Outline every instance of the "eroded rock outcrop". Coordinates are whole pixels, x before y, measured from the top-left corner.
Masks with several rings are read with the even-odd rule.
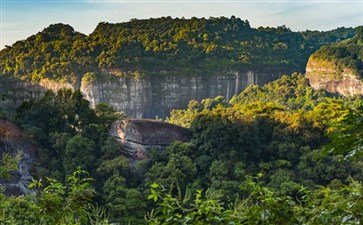
[[[110,135],[118,140],[122,143],[122,152],[127,155],[137,159],[141,159],[145,158],[148,150],[153,149],[164,149],[168,146],[175,141],[180,141],[185,142],[190,141],[191,137],[191,133],[188,129],[168,123],[162,122],[157,120],[141,119],[129,119],[127,120],[119,120],[114,122],[110,131]]]
[[[14,195],[16,196],[26,194],[32,192],[28,187],[32,179],[30,173],[31,167],[34,161],[35,157],[36,146],[24,138],[21,129],[14,124],[6,120],[0,119],[0,157],[2,157],[3,153],[7,153],[14,156],[18,153],[21,157],[18,166],[19,169],[11,172],[12,178],[8,180],[0,179],[0,185],[5,186],[5,195]]]
[[[324,89],[329,92],[334,93],[338,93],[347,96],[359,95],[363,95],[363,82],[353,70],[348,68],[339,68],[335,62],[326,60],[318,59],[310,56],[306,69],[306,76],[309,81],[311,86],[315,89]]]

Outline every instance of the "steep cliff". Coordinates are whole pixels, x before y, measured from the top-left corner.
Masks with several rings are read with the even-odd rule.
[[[352,38],[336,44],[332,44],[321,48],[316,52],[310,56],[306,69],[306,76],[309,80],[312,87],[316,89],[326,89],[328,92],[337,93],[348,96],[357,95],[363,95],[363,27],[358,27],[356,30],[356,35]]]
[[[223,96],[228,100],[234,95],[245,89],[249,84],[263,84],[278,78],[280,73],[267,73],[250,71],[246,72],[233,71],[223,74],[216,74],[201,76],[176,76],[164,74],[143,77],[138,79],[128,77],[124,77],[102,80],[96,80],[91,83],[81,84],[81,90],[84,94],[86,99],[90,101],[93,106],[101,102],[106,102],[113,106],[117,111],[123,111],[128,115],[137,118],[155,118],[155,116],[164,117],[169,115],[171,109],[180,108],[185,108],[191,99],[202,100],[200,99],[215,97],[219,95]]]
[[[347,96],[359,95],[363,95],[363,82],[351,68],[346,68],[340,69],[334,61],[322,60],[311,57],[308,62],[306,70],[306,76],[309,80],[311,86],[315,89],[324,89],[332,93],[338,93]]]
[[[7,109],[13,109],[23,101],[40,96],[45,90],[49,89],[56,91],[63,87],[74,89],[80,88],[86,99],[90,102],[92,107],[101,102],[106,102],[119,111],[123,111],[129,116],[137,118],[147,118],[164,117],[169,116],[171,109],[180,108],[185,108],[191,99],[195,99],[200,100],[206,98],[212,98],[222,94],[228,101],[234,95],[239,93],[251,84],[263,84],[276,79],[280,76],[280,72],[264,72],[248,71],[244,72],[234,71],[230,71],[223,74],[208,74],[197,76],[178,76],[166,74],[148,75],[138,78],[130,76],[117,77],[110,74],[110,70],[104,70],[100,77],[90,81],[83,79],[78,83],[60,83],[48,81],[36,82],[28,82],[13,78],[9,79],[4,77],[0,78],[0,93],[5,95],[4,99],[0,102],[0,107]]]

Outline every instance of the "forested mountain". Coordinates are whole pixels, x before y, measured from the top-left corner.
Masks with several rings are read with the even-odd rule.
[[[30,89],[43,88],[40,81],[51,80],[54,84],[78,82],[81,90],[61,89],[54,91],[25,92],[26,100],[13,112],[0,113],[1,118],[10,120],[21,129],[22,137],[37,147],[31,172],[34,179],[29,187],[33,192],[23,196],[7,196],[0,190],[0,224],[7,224],[207,224],[362,224],[363,186],[362,142],[363,138],[363,96],[344,97],[311,87],[303,74],[295,72],[290,75],[281,75],[283,71],[303,71],[310,55],[319,49],[311,58],[326,59],[360,73],[362,57],[361,28],[341,28],[326,32],[311,31],[293,32],[284,26],[273,28],[251,28],[248,22],[237,18],[167,18],[136,20],[118,24],[100,23],[89,36],[78,33],[70,25],[54,24],[23,41],[19,41],[0,52],[1,88],[5,89],[14,81],[15,87],[1,97],[1,101],[7,101],[23,91],[15,92],[21,88]],[[95,101],[95,95],[106,97],[113,96],[108,100],[116,105],[137,106],[150,105],[165,106],[172,112],[165,121],[189,129],[192,135],[188,142],[175,142],[162,151],[152,148],[142,160],[132,159],[121,154],[122,144],[109,135],[112,122],[126,117],[124,113],[117,112],[109,105]],[[12,176],[20,155],[11,157],[5,128],[0,127],[0,181]],[[213,88],[223,81],[228,91],[227,99],[221,96],[190,101],[186,109],[173,109],[169,103],[179,98],[181,93],[199,97],[198,92],[217,94]],[[277,79],[264,85],[248,85],[256,83],[253,71],[277,71]],[[222,73],[212,79],[204,79],[212,73]],[[260,77],[271,78],[271,74],[261,73]],[[242,84],[248,87],[244,90],[238,88]],[[167,90],[168,96],[164,96],[161,90]],[[87,95],[91,96],[92,102],[86,100]],[[143,76],[156,78],[147,80]]]
[[[62,24],[54,24],[25,40],[16,42],[13,46],[8,46],[0,52],[0,74],[5,75],[12,75],[29,80],[38,81],[44,78],[48,78],[58,81],[66,81],[71,82],[89,72],[99,73],[103,69],[120,69],[116,75],[122,75],[122,71],[136,71],[140,74],[164,71],[172,71],[178,74],[194,74],[207,71],[246,70],[253,69],[289,72],[297,71],[303,72],[308,58],[313,52],[323,45],[343,40],[353,36],[354,32],[353,28],[340,28],[326,32],[311,31],[301,32],[293,32],[284,26],[273,28],[267,27],[251,28],[248,22],[232,16],[230,19],[224,17],[204,19],[193,18],[189,19],[165,17],[155,19],[141,20],[134,19],[124,23],[113,24],[101,22],[89,36],[76,32],[71,26]]]
[[[70,25],[54,24],[25,40],[16,42],[13,46],[7,47],[0,52],[0,95],[5,96],[12,92],[12,97],[0,101],[0,106],[12,112],[24,100],[40,96],[48,89],[55,91],[65,87],[80,90],[93,107],[99,103],[106,102],[118,111],[122,111],[133,117],[142,118],[165,118],[173,108],[185,108],[190,100],[195,99],[213,98],[221,94],[228,100],[251,84],[262,85],[278,78],[283,74],[289,74],[293,72],[304,72],[309,56],[323,45],[338,42],[354,36],[354,28],[340,28],[325,32],[314,31],[294,32],[284,26],[274,28],[268,27],[251,28],[249,22],[234,17],[228,18],[224,17],[204,19],[192,18],[191,19],[165,17],[154,19],[140,20],[134,19],[128,22],[113,24],[101,22],[89,36],[76,32]]]

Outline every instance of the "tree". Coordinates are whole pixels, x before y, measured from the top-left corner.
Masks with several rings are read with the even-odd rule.
[[[330,138],[331,142],[325,148],[326,152],[336,154],[344,155],[345,159],[351,159],[358,160],[363,154],[363,105],[355,111],[351,111],[339,124],[339,121],[334,123],[332,127],[332,131],[328,133],[328,137]]]
[[[10,172],[18,169],[18,162],[20,161],[21,157],[20,155],[15,155],[17,156],[13,157],[8,153],[3,153],[0,158],[0,179],[4,179],[7,180],[11,178],[12,176]]]
[[[155,208],[147,214],[146,219],[148,224],[152,225],[163,224],[167,225],[170,224],[200,224],[198,225],[207,224],[235,224],[236,220],[232,217],[233,211],[229,210],[226,210],[218,199],[220,197],[217,193],[209,191],[203,193],[201,189],[195,192],[195,196],[191,197],[191,193],[187,193],[184,198],[180,196],[176,198],[160,185],[153,183],[151,186],[150,194],[147,198],[158,204]]]
[[[188,183],[192,182],[197,170],[195,165],[190,157],[193,148],[191,144],[179,142],[175,142],[167,148],[168,157],[166,162],[155,162],[153,166],[149,170],[146,174],[146,184],[151,184],[154,180],[160,183],[171,190],[175,192],[180,193],[185,189]]]
[[[15,197],[6,197],[2,194],[0,194],[0,205],[2,209],[0,212],[0,224],[7,224],[61,224],[70,225],[93,224],[92,221],[97,221],[101,224],[104,225],[108,224],[107,217],[103,212],[103,210],[94,210],[92,199],[94,192],[90,185],[92,179],[88,177],[88,173],[78,169],[67,177],[65,185],[51,178],[46,178],[45,182],[34,180],[30,187],[31,188],[36,188],[36,195],[30,194],[30,195]],[[44,182],[45,185],[43,189]]]
[[[118,119],[124,119],[126,116],[122,113],[116,111],[109,105],[106,103],[102,102],[98,104],[97,104],[95,108],[95,112],[99,119],[100,123],[101,124],[107,127],[113,122]]]
[[[79,167],[83,169],[83,170],[94,171],[97,166],[96,149],[95,150],[96,145],[93,141],[78,134],[68,141],[65,150],[64,155],[63,164],[66,174],[70,174],[72,170],[73,171]]]

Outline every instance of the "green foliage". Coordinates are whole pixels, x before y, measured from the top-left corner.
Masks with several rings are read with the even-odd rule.
[[[115,158],[120,155],[119,152],[122,146],[121,146],[120,142],[119,142],[113,138],[109,137],[105,142],[103,146],[101,147],[102,155],[102,159],[105,160],[110,160]]]
[[[65,147],[63,163],[64,168],[67,174],[79,167],[87,171],[93,171],[96,165],[96,144],[91,140],[80,135],[76,135],[68,141]]]
[[[12,176],[10,172],[18,169],[18,165],[17,165],[20,160],[21,156],[19,155],[14,156],[16,157],[12,157],[9,153],[3,152],[0,158],[0,179],[4,179],[7,180],[12,178]]]
[[[331,44],[326,46],[321,47],[319,50],[312,55],[312,58],[324,61],[328,61],[338,68],[342,72],[346,69],[350,69],[352,73],[358,76],[358,78],[362,78],[363,74],[363,37],[361,33],[362,27],[357,27],[355,36],[351,38],[335,44]]]
[[[151,194],[147,197],[157,203],[157,207],[148,213],[147,217],[147,221],[149,225],[164,224],[215,224],[235,224],[232,215],[232,211],[225,210],[224,208],[218,199],[218,194],[208,191],[204,194],[201,190],[197,190],[193,198],[190,193],[186,194],[184,198],[178,197],[174,197],[161,186],[155,183],[151,185]]]
[[[222,96],[216,96],[218,97],[203,99],[200,103],[194,99],[189,102],[187,110],[183,110],[173,109],[171,112],[171,117],[166,119],[166,122],[172,123],[177,125],[185,127],[190,128],[191,122],[196,118],[194,118],[196,114],[204,111],[208,111],[213,109],[217,107],[225,107],[229,105],[226,101]]]
[[[69,90],[60,90],[56,94],[50,91],[39,99],[23,103],[17,110],[16,119],[19,125],[24,128],[28,136],[34,140],[38,146],[39,165],[35,169],[34,177],[52,177],[63,181],[77,168],[89,171],[91,176],[97,179],[95,183],[96,198],[102,209],[94,208],[96,214],[102,214],[102,210],[107,210],[110,214],[109,218],[116,222],[129,223],[138,223],[143,220],[142,218],[146,210],[146,205],[142,199],[141,193],[135,188],[129,187],[130,183],[137,182],[139,178],[130,172],[129,160],[125,158],[120,158],[121,144],[112,138],[108,138],[108,130],[113,120],[125,118],[123,114],[117,112],[105,103],[101,103],[92,110],[89,106],[89,102],[84,99],[79,91],[73,92]],[[127,180],[128,184],[124,183],[122,191],[112,191],[118,189],[119,180]],[[129,206],[118,209],[123,203],[130,203]],[[89,215],[91,220],[97,220],[97,217]],[[132,207],[140,209],[131,211],[127,210]],[[121,220],[117,215],[123,215]]]
[[[0,213],[0,220],[1,224],[77,224],[91,224],[90,218],[97,219],[100,223],[98,224],[108,224],[107,217],[103,214],[95,214],[92,207],[92,198],[94,195],[94,190],[90,185],[91,179],[85,171],[77,170],[68,176],[65,185],[51,178],[46,178],[45,182],[34,180],[30,187],[31,188],[36,188],[36,194],[32,195],[15,197],[7,197],[1,194],[0,195],[1,200],[0,205],[2,209]],[[43,188],[43,182],[46,186]]]
[[[363,108],[362,106],[358,109],[350,112],[344,115],[343,119],[337,122],[334,121],[332,131],[328,133],[329,138],[331,139],[331,143],[327,146],[326,145],[326,150],[331,153],[344,155],[346,159],[358,159],[363,156]]]
[[[90,109],[88,101],[83,98],[82,94],[78,91],[73,92],[68,89],[62,89],[55,93],[50,91],[46,92],[44,96],[38,99],[25,102],[17,108],[16,120],[19,125],[23,127],[27,135],[35,141],[40,147],[38,152],[41,165],[45,168],[44,173],[39,176],[51,176],[62,180],[66,175],[73,171],[79,166],[93,174],[99,164],[98,159],[104,157],[111,157],[103,154],[115,154],[98,151],[97,149],[107,149],[108,144],[113,144],[115,143],[106,142],[108,129],[113,121],[123,117],[121,113],[118,113],[105,103],[98,104],[95,109]]]
[[[230,197],[245,194],[238,189],[238,183],[244,181],[244,176],[259,173],[264,175],[263,180],[267,186],[276,190],[281,194],[297,195],[301,184],[314,188],[318,185],[328,185],[332,180],[337,179],[344,183],[349,175],[361,180],[362,170],[358,169],[361,164],[359,157],[360,151],[356,151],[360,145],[360,122],[361,115],[356,113],[352,116],[357,105],[361,104],[361,98],[352,99],[334,98],[321,91],[316,91],[311,88],[303,75],[295,73],[290,76],[282,76],[280,79],[262,86],[251,86],[231,100],[230,104],[216,104],[212,107],[206,107],[205,101],[199,102],[191,101],[187,110],[173,110],[169,122],[190,127],[193,133],[193,152],[189,156],[197,167],[197,178],[191,183],[198,188],[208,188],[222,192],[226,198],[224,200],[228,202]],[[332,140],[330,147],[336,149],[335,153],[345,155],[327,155],[321,148]],[[344,156],[349,156],[349,152],[358,153],[355,161],[340,163]],[[346,143],[337,137],[343,138],[342,133],[346,133]],[[162,162],[158,171],[163,171]],[[154,180],[165,186],[161,181]]]
[[[164,162],[157,162],[153,164],[153,165],[146,174],[146,184],[150,184],[153,182],[157,182],[172,190],[177,193],[181,193],[181,190],[185,190],[185,188],[190,181],[195,177],[197,170],[195,165],[192,160],[191,155],[193,150],[193,146],[187,143],[176,142],[167,148],[167,160]]]
[[[194,199],[189,193],[182,197],[175,197],[169,193],[161,186],[155,183],[151,185],[151,193],[148,198],[158,204],[147,215],[148,224],[249,224],[357,224],[361,224],[363,217],[361,207],[363,200],[363,187],[361,182],[351,180],[349,185],[336,189],[332,189],[324,187],[311,191],[302,188],[300,191],[302,196],[299,201],[288,195],[281,196],[272,189],[262,186],[249,176],[241,187],[250,191],[247,197],[236,201],[233,205],[226,207],[219,201],[220,196],[208,190],[204,193],[200,190],[196,191]]]
[[[92,110],[79,92],[63,90],[57,93],[47,92],[42,98],[24,103],[18,108],[16,116],[17,122],[38,145],[39,166],[35,168],[36,176],[42,177],[47,176],[48,185],[34,196],[11,198],[0,195],[0,207],[6,206],[4,217],[11,224],[18,224],[22,220],[34,224],[38,223],[39,217],[52,224],[66,223],[85,224],[106,224],[108,218],[110,222],[121,224],[312,224],[361,224],[362,186],[363,163],[361,158],[362,122],[362,97],[348,98],[331,95],[311,88],[303,75],[295,73],[263,86],[252,85],[228,103],[221,97],[190,102],[187,110],[173,110],[168,121],[190,128],[193,137],[188,143],[174,142],[165,150],[155,149],[148,151],[148,158],[136,162],[121,155],[122,145],[115,139],[108,137],[108,130],[112,121],[124,117],[102,102]],[[94,189],[90,187],[87,179],[82,182],[81,173],[71,174],[78,167],[89,171],[94,180]],[[175,39],[182,40],[189,34],[182,30]],[[0,164],[1,174],[8,174],[9,169],[4,169],[4,164]],[[208,34],[201,37],[206,41],[211,40],[212,36]],[[276,32],[291,32],[283,27]],[[100,206],[91,205],[90,198]],[[54,179],[65,180],[65,185]],[[42,182],[32,184],[39,187]],[[259,178],[252,178],[256,173]]]
[[[66,81],[71,82],[75,81],[77,76],[84,73],[88,70],[92,60],[88,55],[90,50],[84,41],[86,36],[75,31],[71,26],[62,24],[54,24],[24,41],[18,41],[13,46],[1,51],[0,57],[2,58],[1,62],[1,73],[13,75],[22,79],[29,79],[33,81],[40,81],[41,79],[48,78],[57,81]]]
[[[125,119],[126,117],[122,112],[118,112],[112,108],[113,107],[104,102],[100,102],[102,103],[97,104],[94,110],[99,119],[101,123],[102,124],[106,125],[106,126],[108,129],[107,125],[109,125],[113,122],[118,119]]]
[[[302,109],[306,110],[311,109],[318,103],[322,101],[327,94],[322,91],[315,91],[309,86],[308,81],[302,74],[294,73],[290,76],[284,74],[280,79],[271,82],[263,86],[252,85],[248,87],[243,91],[239,94],[235,96],[230,100],[232,104],[240,103],[244,104],[257,101],[264,103],[274,103],[278,106],[284,107],[289,110],[295,110]]]
[[[111,159],[103,161],[97,170],[98,174],[103,177],[99,180],[104,180],[102,188],[103,197],[105,201],[105,205],[109,212],[111,221],[123,224],[141,224],[144,222],[143,217],[146,211],[147,206],[143,195],[141,191],[135,188],[130,187],[133,179],[135,175],[131,171],[130,161],[126,158],[122,156],[118,156]]]
[[[341,28],[326,32],[293,32],[284,26],[273,28],[251,28],[248,21],[233,16],[229,18],[223,17],[205,19],[192,17],[191,19],[166,17],[144,20],[135,19],[128,22],[113,24],[101,22],[89,36],[76,32],[70,25],[60,24],[53,24],[36,34],[5,49],[0,52],[0,73],[18,78],[38,82],[45,79],[54,81],[75,83],[83,77],[83,81],[88,84],[95,79],[102,79],[102,69],[119,68],[110,72],[115,76],[131,74],[136,79],[144,74],[159,74],[163,71],[185,75],[194,74],[202,74],[235,69],[252,69],[269,68],[269,70],[289,72],[296,71],[303,72],[308,58],[313,52],[323,45],[337,42],[351,37],[355,34],[353,28]]]
[[[311,224],[358,224],[362,223],[363,217],[361,206],[363,202],[363,190],[361,182],[352,180],[348,185],[338,189],[331,189],[327,187],[322,187],[316,191],[307,191],[307,194],[297,212],[300,217],[300,221]]]

